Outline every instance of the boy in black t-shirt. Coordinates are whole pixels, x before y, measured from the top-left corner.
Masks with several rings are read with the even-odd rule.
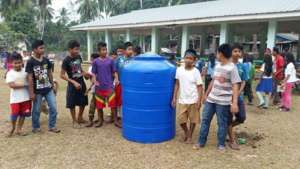
[[[49,107],[49,119],[48,126],[49,132],[58,133],[61,131],[56,128],[57,109],[56,106],[56,100],[55,95],[53,91],[53,75],[51,69],[52,69],[52,65],[48,59],[44,57],[44,42],[41,40],[36,40],[32,45],[32,47],[34,54],[28,61],[26,65],[26,71],[28,74],[29,91],[31,100],[33,101],[32,116],[32,121],[33,133],[41,132],[40,125],[40,110],[43,96],[45,98]]]
[[[73,127],[75,128],[80,127],[80,124],[85,123],[85,119],[84,121],[83,116],[84,110],[86,105],[88,105],[88,99],[87,95],[85,95],[87,89],[84,80],[83,76],[90,76],[82,69],[81,65],[82,63],[82,59],[80,55],[80,46],[79,42],[73,40],[69,42],[68,47],[68,51],[69,53],[67,57],[63,60],[60,77],[68,82],[67,92],[66,97],[66,107],[71,110],[70,111],[72,117],[73,123]],[[75,107],[79,105],[79,110],[78,117],[76,117],[76,111]],[[67,77],[66,75],[67,72]]]

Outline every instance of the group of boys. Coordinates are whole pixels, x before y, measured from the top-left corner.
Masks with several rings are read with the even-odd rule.
[[[243,64],[238,61],[243,55],[243,50],[241,46],[237,44],[232,45],[224,44],[218,48],[218,64],[215,66],[213,76],[208,88],[203,96],[203,84],[200,72],[197,68],[194,67],[197,55],[195,50],[189,49],[185,52],[184,61],[184,66],[177,68],[176,75],[176,81],[172,104],[176,108],[179,123],[184,132],[183,142],[190,144],[192,143],[192,137],[195,127],[200,121],[200,112],[201,104],[204,103],[204,108],[202,114],[202,118],[199,138],[198,143],[194,145],[194,149],[199,149],[205,146],[212,118],[216,113],[218,128],[218,149],[222,151],[225,150],[226,137],[228,134],[229,140],[229,147],[235,150],[239,150],[239,146],[235,141],[235,136],[233,130],[234,127],[244,122],[246,118],[245,106],[242,97],[242,92],[249,77],[248,72]],[[190,125],[187,127],[188,121]]]
[[[63,80],[68,81],[66,97],[66,106],[70,111],[74,128],[78,128],[86,122],[83,117],[85,108],[88,104],[88,93],[92,91],[92,98],[90,103],[89,118],[89,122],[86,127],[101,127],[104,121],[104,114],[103,110],[107,103],[111,110],[111,114],[109,122],[113,123],[118,127],[122,127],[118,114],[122,105],[121,92],[122,88],[119,79],[121,75],[121,70],[124,66],[134,55],[133,44],[127,41],[122,47],[117,48],[117,57],[113,58],[108,56],[107,47],[106,43],[102,42],[97,44],[98,53],[92,54],[92,61],[88,72],[84,71],[82,67],[82,59],[80,55],[80,42],[73,40],[68,43],[68,56],[63,60],[61,68],[60,76]],[[35,133],[41,132],[40,123],[41,106],[44,99],[48,105],[48,114],[49,118],[48,129],[49,132],[58,133],[61,131],[56,128],[57,112],[55,92],[53,89],[54,85],[52,70],[52,65],[48,58],[44,57],[44,52],[45,46],[43,40],[37,40],[32,44],[33,56],[29,59],[24,68],[23,60],[21,55],[15,52],[12,56],[13,69],[8,72],[6,82],[11,89],[10,100],[12,129],[9,133],[9,137],[14,134],[21,135],[28,135],[21,131],[25,118],[32,115],[32,132]],[[88,89],[85,83],[85,79],[91,79],[91,85]],[[94,121],[95,108],[98,114],[98,120]],[[80,107],[78,113],[76,111],[76,106]]]

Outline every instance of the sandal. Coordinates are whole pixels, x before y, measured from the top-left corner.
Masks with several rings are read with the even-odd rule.
[[[193,147],[194,150],[201,150],[199,149],[204,148],[204,145],[200,145],[199,142],[197,145],[196,143]]]
[[[99,128],[103,126],[103,121],[98,121],[100,122],[96,123],[95,128]]]
[[[231,149],[236,150],[240,150],[239,145],[234,142],[228,144]]]
[[[56,133],[60,133],[61,131],[59,129],[55,128],[52,128],[48,130],[49,132]]]

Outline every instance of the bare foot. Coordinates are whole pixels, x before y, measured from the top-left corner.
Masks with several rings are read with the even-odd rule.
[[[83,119],[79,119],[76,121],[80,124],[84,124],[88,122],[87,121]]]
[[[185,135],[181,137],[183,138],[180,139],[180,142],[185,143],[188,139],[189,138]]]
[[[122,128],[122,125],[120,121],[116,121],[118,122],[114,122],[114,125],[119,128]]]
[[[96,123],[95,128],[99,128],[102,127],[103,123],[103,120],[100,120],[100,121]]]
[[[236,150],[240,150],[239,146],[236,142],[232,142],[228,144],[231,149]]]
[[[6,137],[10,138],[11,137],[12,137],[15,130],[16,129],[12,129],[7,135]]]
[[[87,128],[88,126],[88,128],[93,126],[94,122],[93,124],[93,121],[90,121],[86,126]]]
[[[29,134],[21,131],[17,131],[16,134],[16,135],[21,136],[27,136]]]
[[[186,142],[184,143],[189,144],[193,144],[192,138],[187,138]]]
[[[80,129],[81,127],[81,125],[75,121],[74,121],[72,125],[74,129]]]

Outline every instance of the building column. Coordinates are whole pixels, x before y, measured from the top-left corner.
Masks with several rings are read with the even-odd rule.
[[[229,38],[228,31],[229,33],[228,23],[222,23],[220,27],[220,38],[219,45],[226,43],[228,43],[228,38],[229,40],[228,36]]]
[[[145,47],[145,36],[143,35],[139,35],[139,45],[142,49],[142,52],[146,52]]]
[[[108,31],[110,30],[105,30],[105,41],[107,45],[107,48],[108,54],[111,50],[111,43],[112,37],[111,32]]]
[[[87,58],[90,63],[91,59],[91,55],[93,51],[93,43],[91,35],[91,32],[89,31],[87,31],[87,56],[88,54]]]
[[[158,37],[159,39],[158,34],[158,28],[153,27],[151,33],[151,53],[158,53],[158,41],[159,43]]]
[[[276,43],[276,39],[277,27],[277,22],[278,21],[273,20],[269,21],[268,25],[267,40],[267,48],[273,49],[271,48],[275,47]]]
[[[131,42],[132,40],[131,30],[130,29],[126,29],[126,40],[125,38],[126,42]]]
[[[189,29],[187,25],[184,25],[182,29],[182,33],[181,44],[181,56],[183,59],[186,50],[189,48],[189,32],[188,28]]]

